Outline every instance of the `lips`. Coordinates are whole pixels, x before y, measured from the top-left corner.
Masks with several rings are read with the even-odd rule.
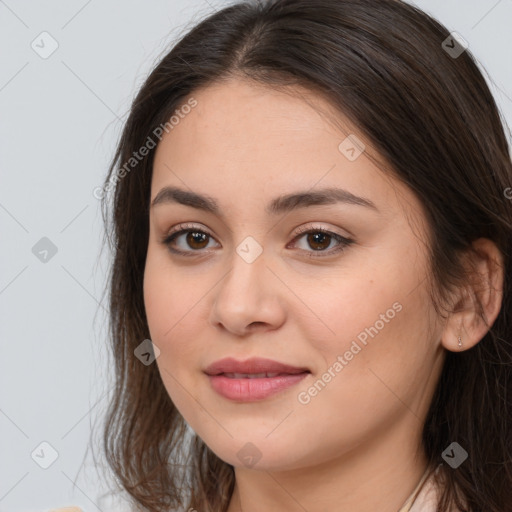
[[[252,358],[242,362],[232,358],[226,358],[217,361],[207,367],[204,371],[207,375],[213,376],[224,375],[225,377],[237,379],[246,378],[252,379],[255,378],[266,378],[306,373],[310,373],[309,369],[305,367],[298,367],[263,358]]]
[[[268,359],[260,358],[252,358],[242,362],[232,358],[226,358],[215,362],[207,367],[204,371],[208,378],[213,390],[226,399],[236,402],[255,402],[269,398],[288,389],[297,384],[311,373],[308,368],[293,366]]]
[[[250,378],[271,378],[283,375],[291,375],[288,373],[278,373],[266,372],[250,374],[251,373],[227,373],[225,372],[221,374],[226,377],[235,379]]]
[[[254,358],[243,361],[238,361],[232,358],[227,358],[215,362],[204,370],[214,391],[224,398],[234,402],[245,403],[256,402],[267,399],[281,393],[299,383],[311,373],[308,368],[293,366],[268,359],[260,358]]]

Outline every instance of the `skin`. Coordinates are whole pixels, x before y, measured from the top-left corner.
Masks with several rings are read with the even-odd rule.
[[[371,147],[362,135],[344,119],[343,131],[319,113],[330,108],[324,100],[304,90],[302,98],[239,79],[195,91],[197,105],[161,141],[156,150],[151,189],[151,201],[163,186],[175,186],[216,198],[223,217],[177,203],[159,204],[150,209],[150,235],[144,279],[144,297],[151,338],[161,352],[156,362],[169,395],[188,424],[220,458],[235,467],[236,487],[227,512],[273,510],[320,512],[331,510],[366,512],[398,510],[416,486],[427,466],[419,438],[446,351],[466,350],[479,341],[487,330],[474,311],[470,296],[452,295],[460,310],[446,319],[438,318],[428,296],[427,229],[421,203],[404,185],[385,173],[369,158]],[[236,403],[216,394],[203,370],[214,361],[229,356],[242,360],[256,356],[310,369],[311,373],[300,383],[267,399],[251,403]],[[264,206],[280,194],[336,186],[371,200],[379,210],[343,203],[309,207],[276,216],[265,213]],[[298,395],[312,386],[363,331],[373,325],[397,302],[403,307],[362,348],[308,404],[299,403]],[[211,235],[203,243],[187,244],[186,233],[176,239],[172,247],[194,253],[193,257],[172,254],[161,240],[183,221]],[[296,231],[300,228],[322,228],[355,240],[341,252],[333,253],[339,243],[333,238],[322,243],[323,252],[315,251],[314,241]],[[480,240],[482,258],[477,263],[483,275],[499,288],[500,276],[488,261],[500,258],[492,242]],[[366,151],[351,162],[337,147],[352,132],[366,144]],[[249,264],[235,250],[248,235],[254,238],[265,251]],[[479,293],[491,323],[500,309],[501,296],[486,289]],[[236,453],[250,441],[262,456],[252,468],[241,460]],[[462,334],[463,348],[457,346],[457,335]]]

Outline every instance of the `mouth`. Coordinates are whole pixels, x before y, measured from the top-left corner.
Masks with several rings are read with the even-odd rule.
[[[204,371],[207,375],[214,376],[223,374],[229,378],[271,378],[283,375],[294,375],[306,372],[310,372],[309,368],[294,366],[269,359],[263,358],[251,358],[244,361],[240,361],[233,358],[224,358],[213,363],[207,367]]]
[[[205,371],[213,390],[226,399],[237,402],[252,402],[262,400],[285,390],[295,385],[312,372],[308,368],[297,367],[266,359],[254,358],[246,361],[237,361],[233,359],[223,359],[209,366]]]
[[[228,378],[235,379],[251,379],[272,378],[280,376],[286,376],[299,374],[304,372],[296,373],[281,373],[263,372],[261,373],[255,373],[251,374],[247,373],[222,373],[217,375],[222,375]]]

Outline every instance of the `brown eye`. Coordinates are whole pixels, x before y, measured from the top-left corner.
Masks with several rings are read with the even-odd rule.
[[[307,241],[310,246],[311,247],[316,250],[324,250],[328,248],[332,237],[326,233],[320,232],[316,232],[307,234]]]
[[[188,246],[194,249],[202,249],[206,247],[208,240],[209,235],[203,232],[197,231],[189,231],[185,239]],[[206,245],[204,244],[206,240]]]
[[[214,240],[210,234],[202,230],[196,228],[194,229],[188,228],[190,229],[181,229],[174,232],[167,236],[162,242],[172,253],[181,255],[192,256],[202,253],[204,249],[208,248],[209,241]],[[187,228],[183,224],[178,227]]]
[[[319,257],[332,255],[342,251],[355,241],[335,233],[321,228],[315,228],[307,230],[301,229],[299,234],[294,241],[294,245],[297,245],[304,252],[309,253],[308,257]],[[300,243],[301,239],[304,239],[303,247],[300,247]],[[331,243],[335,242],[335,247],[330,249]]]
[[[302,230],[299,235],[294,238],[293,245],[302,245],[298,243],[301,239],[305,239],[305,247],[299,247],[302,253],[306,253],[310,257],[315,257],[330,256],[342,251],[355,241],[335,233],[321,228],[316,229]],[[186,256],[201,256],[209,246],[210,241],[215,241],[212,235],[204,231],[193,226],[179,225],[180,229],[175,231],[161,241],[166,246],[171,253]],[[334,248],[331,247],[334,241]]]

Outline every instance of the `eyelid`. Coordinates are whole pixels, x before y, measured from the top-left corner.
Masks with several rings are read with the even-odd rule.
[[[203,231],[211,237],[215,239],[215,238],[208,229],[196,224],[188,223],[181,223],[173,227],[173,229],[166,233],[165,238],[167,238],[181,231],[192,230]],[[312,230],[316,230],[321,231],[328,233],[336,234],[342,238],[349,239],[349,237],[334,232],[328,229],[321,226],[317,226],[310,224],[301,226],[296,230],[294,235],[294,239],[299,235],[306,233]]]
[[[314,225],[314,223],[313,223],[301,226],[295,230],[295,236],[300,235],[313,231],[317,231],[326,233],[331,234],[335,234],[343,238],[348,239],[349,237],[336,232],[331,229],[322,226]]]
[[[196,224],[186,223],[180,223],[172,228],[165,236],[166,239],[175,234],[181,232],[179,231],[184,231],[188,230],[192,231],[194,230],[203,232],[207,234],[213,238],[215,238],[208,229]]]

